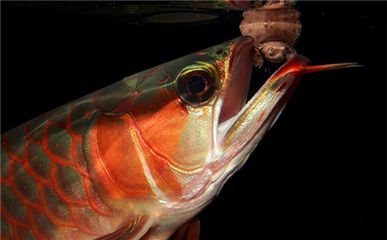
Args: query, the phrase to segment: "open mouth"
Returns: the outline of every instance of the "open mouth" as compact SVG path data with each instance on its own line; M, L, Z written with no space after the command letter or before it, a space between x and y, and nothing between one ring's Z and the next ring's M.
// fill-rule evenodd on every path
M307 59L300 56L294 57L277 70L258 90L254 89L255 93L248 99L253 64L252 59L253 49L251 40L245 38L238 41L234 47L230 60L230 76L224 96L219 116L217 130L217 143L223 150L233 145L235 150L243 148L250 141L258 135L263 134L275 121L281 112L287 101L297 84L296 77L293 73L297 70L297 66L303 66L307 64Z
M223 101L221 112L219 116L219 124L231 118L237 114L242 108L246 104L249 87L251 78L252 68L252 56L253 52L252 43L252 38L251 41L245 40L240 43L236 45L230 60L230 64L231 68L230 73L230 78Z
M248 39L244 38L235 43L230 60L230 76L227 83L226 90L219 102L217 127L216 142L216 150L211 167L213 174L213 184L222 183L237 170L247 161L248 157L263 136L273 125L278 118L298 84L302 74L359 66L354 63L344 63L309 66L309 60L301 55L295 54L272 74L248 100L250 84L252 73L252 59L253 49L251 43ZM250 85L255 85L256 79L254 79L254 84Z
M235 121L241 110L246 104L249 91L253 65L252 58L253 50L252 46L253 44L253 40L248 38L249 39L244 38L241 42L237 43L233 50L231 55L230 60L229 66L231 66L230 73L230 79L227 86L226 92L224 96L218 121L218 140L223 139L228 130Z

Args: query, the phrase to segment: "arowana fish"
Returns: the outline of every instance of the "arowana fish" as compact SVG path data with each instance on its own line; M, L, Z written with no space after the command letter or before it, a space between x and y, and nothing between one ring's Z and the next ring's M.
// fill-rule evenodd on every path
M257 93L247 101L247 96L252 68L252 38L242 37L178 59L128 77L110 86L51 111L3 134L1 148L1 238L6 239L167 239L183 224L191 219L212 201L228 178L243 165L252 151L277 118L303 73L347 67L352 64L337 64L309 67L307 59L299 55L295 55L267 80ZM176 234L177 238L188 236L191 240L199 235L194 223L184 231Z

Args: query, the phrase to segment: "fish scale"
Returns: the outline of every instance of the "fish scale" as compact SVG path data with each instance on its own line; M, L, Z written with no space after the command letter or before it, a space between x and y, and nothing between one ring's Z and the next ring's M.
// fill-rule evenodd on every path
M66 128L66 120L68 115L78 115L73 111L54 111L50 114L46 114L40 121L34 120L12 130L3 135L1 151L2 157L2 213L5 230L1 232L4 239L10 239L9 235L13 232L18 232L21 225L29 228L24 238L30 238L33 234L36 238L53 239L60 238L58 234L52 234L46 229L60 229L64 236L78 227L89 235L99 236L101 227L99 221L100 217L111 216L110 209L97 195L87 174L85 158L82 152L82 136L75 132L69 133ZM89 119L85 118L76 122L77 127L70 126L71 129L78 128L77 133L82 129L79 125L85 125Z
M102 187L91 178L90 169L97 160L91 154L92 143L90 133L97 130L101 133L103 126L96 120L111 119L104 113L110 113L122 106L124 111L129 98L136 89L141 87L149 72L145 71L123 80L89 95L46 113L2 135L1 147L2 165L2 204L1 213L4 224L4 229L1 233L2 239L60 239L65 238L74 239L92 239L107 234L119 225L124 224L122 228L127 232L122 235L129 235L139 230L149 219L133 212L131 207L125 207L124 218L120 204L112 206L104 193L109 193L109 189ZM141 194L145 196L150 195L151 189L143 186ZM155 74L164 67L160 65L150 71ZM130 161L128 166L136 164L136 161ZM138 172L139 165L133 169ZM139 195L134 192L133 196Z

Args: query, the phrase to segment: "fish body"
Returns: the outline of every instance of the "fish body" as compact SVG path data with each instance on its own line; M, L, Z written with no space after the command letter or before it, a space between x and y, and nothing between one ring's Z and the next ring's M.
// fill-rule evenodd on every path
M298 82L298 78L307 67L308 60L297 54L271 77L251 99L246 101L252 65L253 40L248 37L241 37L231 41L206 49L133 75L105 88L53 110L3 134L1 142L1 239L166 239L181 225L189 220L210 203L230 176L241 167L267 130L272 126Z

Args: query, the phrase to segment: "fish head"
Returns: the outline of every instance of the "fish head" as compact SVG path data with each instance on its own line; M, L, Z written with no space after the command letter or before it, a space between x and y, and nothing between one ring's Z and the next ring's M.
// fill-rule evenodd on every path
M217 135L219 124L237 113L246 101L252 66L251 58L253 42L250 37L242 37L201 51L200 51L156 67L131 78L126 81L130 84L133 78L137 79L136 88L137 94L130 108L130 112L134 118L145 144L166 161L168 165L183 176L192 177L194 173L202 172L206 165L214 160L214 150L219 148L218 144ZM227 90L232 88L232 92Z
M136 149L129 152L140 154L142 163L146 162L144 169L153 190L165 206L173 212L200 211L219 191L228 178L243 165L264 134L270 129L286 104L302 73L346 67L344 64L308 67L308 59L300 55L295 55L273 74L249 100L248 95L253 63L253 39L249 37L241 37L230 41L189 55L134 75L123 80L127 87L133 89L133 93L116 111L123 111L131 118L131 126L135 129Z
M241 37L230 41L192 54L167 63L146 71L134 77L137 81L135 88L137 93L130 107L130 112L141 137L143 151L151 151L153 159L163 166L159 172L152 175L157 176L166 174L166 169L171 169L175 177L167 184L174 185L176 181L180 191L175 190L174 194L181 207L185 201L192 206L207 202L219 191L230 175L242 166L263 135L275 119L285 104L289 94L295 85L297 76L291 73L297 71L308 62L306 58L299 56L291 60L275 73L250 100L247 99L253 65L252 54L254 54L253 39L249 37ZM128 79L127 84L134 82ZM169 190L161 189L164 193Z

